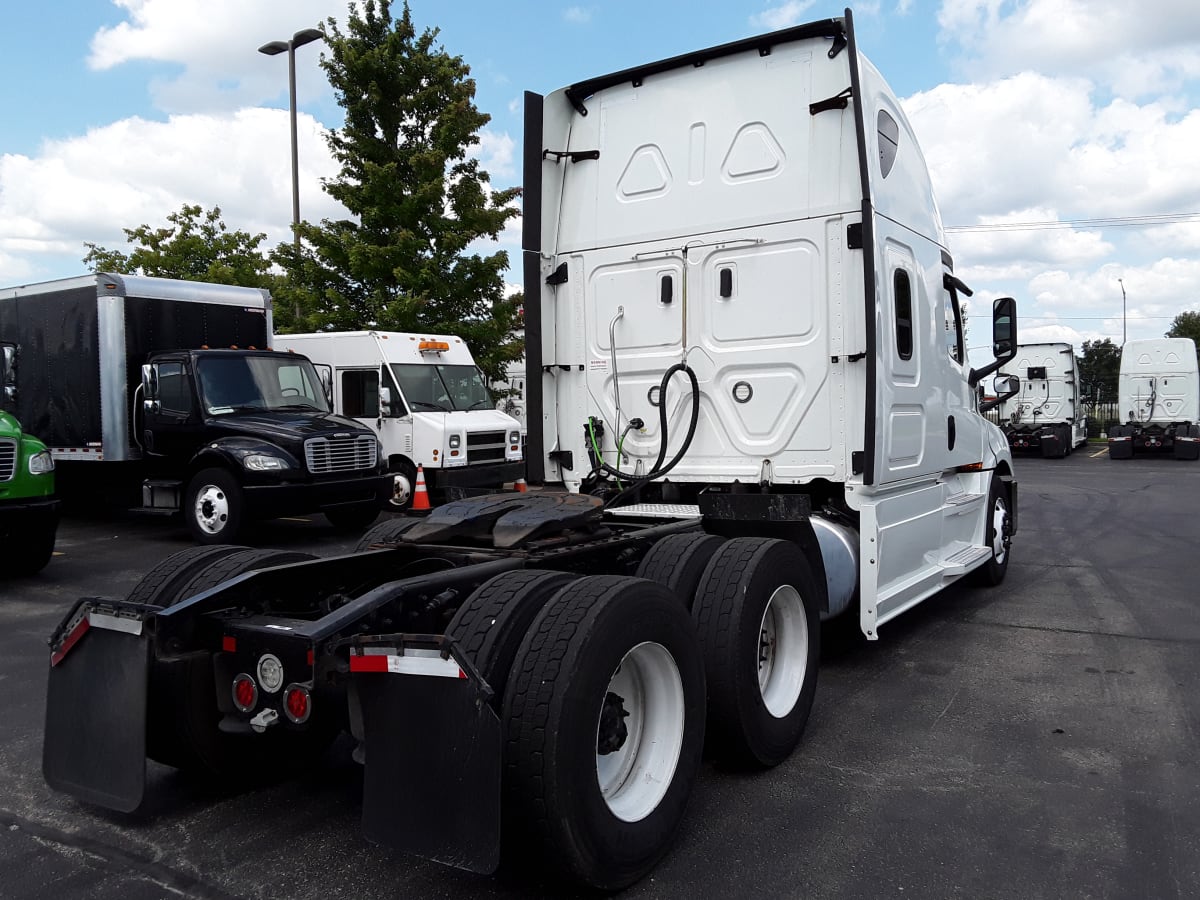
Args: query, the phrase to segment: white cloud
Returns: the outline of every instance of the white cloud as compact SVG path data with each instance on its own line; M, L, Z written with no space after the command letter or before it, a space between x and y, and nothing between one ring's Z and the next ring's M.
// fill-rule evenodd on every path
M89 131L81 137L46 143L38 156L0 155L0 257L17 254L27 261L21 276L43 273L67 255L76 262L66 275L81 271L85 240L117 250L126 244L122 228L143 224L166 225L166 217L186 203L221 207L223 219L229 228L268 234L268 247L291 238L291 179L288 114L281 110L248 109L227 115L179 115L161 123L132 118ZM344 210L320 189L319 179L336 175L337 168L326 147L321 126L308 115L298 116L301 216L311 221L344 215Z
M288 39L294 32L319 25L328 17L344 17L348 7L342 0L160 0L112 0L128 17L117 25L100 29L93 38L88 63L93 69L106 70L135 60L179 64L183 71L171 76L159 76L151 81L150 90L157 107L172 112L232 110L274 98L287 90L287 55L271 58L257 52L257 48L271 41ZM297 95L310 98L329 89L317 66L321 43L297 49Z
M792 26L800 23L805 12L814 5L815 0L788 0L780 5L771 7L751 16L750 21L753 26L774 30Z
M562 17L566 22L579 25L591 23L592 18L592 9L579 6L572 6L563 10Z
M1200 73L1200 20L1193 0L1154 0L1153 9L1125 0L1026 0L1020 4L997 0L944 0L938 15L942 43L962 48L963 67L975 77L995 77L1032 68L1047 74L1082 74L1117 89L1121 95L1137 97L1155 90L1169 89Z
M479 132L480 144L474 148L482 166L493 179L509 179L516 176L516 169L514 163L515 141L507 132L496 132L486 130Z

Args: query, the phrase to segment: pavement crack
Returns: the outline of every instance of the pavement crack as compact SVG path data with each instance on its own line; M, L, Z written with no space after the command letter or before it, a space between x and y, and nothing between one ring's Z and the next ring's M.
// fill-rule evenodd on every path
M1168 637L1149 635L1138 635L1118 632L1022 624L1009 622L1001 622L970 618L964 618L959 621L965 624L999 628L1009 628L1059 634L1069 634L1085 636L1107 637L1145 642L1187 646L1200 645L1200 638L1176 637Z
M44 843L81 852L129 875L140 877L176 894L196 900L241 900L237 895L230 894L201 880L200 878L124 848L115 846L77 832L70 832L38 823L0 807L0 827L21 831Z

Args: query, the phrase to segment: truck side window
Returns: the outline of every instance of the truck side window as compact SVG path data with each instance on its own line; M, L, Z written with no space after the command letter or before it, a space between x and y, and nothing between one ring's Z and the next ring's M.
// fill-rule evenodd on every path
M371 418L379 416L379 373L377 369L369 370L345 370L341 372L342 414L350 417Z
M910 282L908 272L902 269L896 269L894 276L894 290L896 341L896 347L898 355L901 360L911 360L913 352L913 320L912 303Z
M950 358L960 364L964 361L962 324L962 320L956 292L951 290L946 293L945 314L945 328L947 348Z
M190 415L192 411L192 393L189 372L181 362L163 362L158 365L159 391L159 400L163 410Z

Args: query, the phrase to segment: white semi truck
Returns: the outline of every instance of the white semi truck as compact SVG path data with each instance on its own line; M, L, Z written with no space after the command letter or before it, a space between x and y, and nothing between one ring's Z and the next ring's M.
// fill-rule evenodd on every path
M1178 460L1200 460L1200 382L1195 344L1185 337L1127 341L1122 349L1118 388L1119 413L1124 422L1109 428L1109 456L1113 459L1130 459L1135 453L1170 452Z
M1012 374L1020 379L1020 391L999 406L1001 427L1014 451L1039 453L1043 458L1062 458L1087 442L1087 419L1082 407L1073 346L1068 343L1055 342L1020 345L1013 359L1002 367L1001 374Z
M394 479L392 506L401 510L411 505L418 464L422 466L427 489L436 502L459 498L472 490L498 489L525 476L519 421L497 409L466 343L458 336L371 331L277 335L275 346L307 355L329 383L334 411L375 429Z
M973 371L966 361L960 300L969 290L954 273L925 162L896 95L858 50L850 13L583 81L547 95L525 94L524 231L530 475L549 489L456 501L419 520L394 518L364 535L361 554L254 569L243 558L166 560L125 600L82 599L52 636L44 769L51 786L113 809L136 809L146 791L144 756L223 777L310 755L345 716L361 745L364 831L371 839L472 871L495 871L504 845L595 889L616 890L648 874L676 836L707 745L725 763L761 769L783 762L800 742L816 692L823 619L849 615L872 641L893 618L969 574L993 586L1004 578L1017 521L1017 487L1006 437L980 414L975 387L1016 352L1016 307L1009 297L992 302L993 362ZM206 685L210 706L175 702L168 670L190 666L178 684ZM995 380L1000 400L1018 389L1010 375Z

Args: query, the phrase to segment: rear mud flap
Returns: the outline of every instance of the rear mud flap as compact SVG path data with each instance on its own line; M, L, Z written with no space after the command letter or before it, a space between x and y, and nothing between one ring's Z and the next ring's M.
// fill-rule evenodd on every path
M363 830L368 839L448 865L487 875L498 869L500 854L501 731L499 718L489 702L490 692L469 666L460 668L454 657L406 655L390 648L385 652L351 656L352 688L361 712L365 758L363 813Z
M43 774L49 786L85 801L121 812L132 812L140 806L145 792L147 691L150 659L150 640L148 636L92 627L49 672L43 754Z

